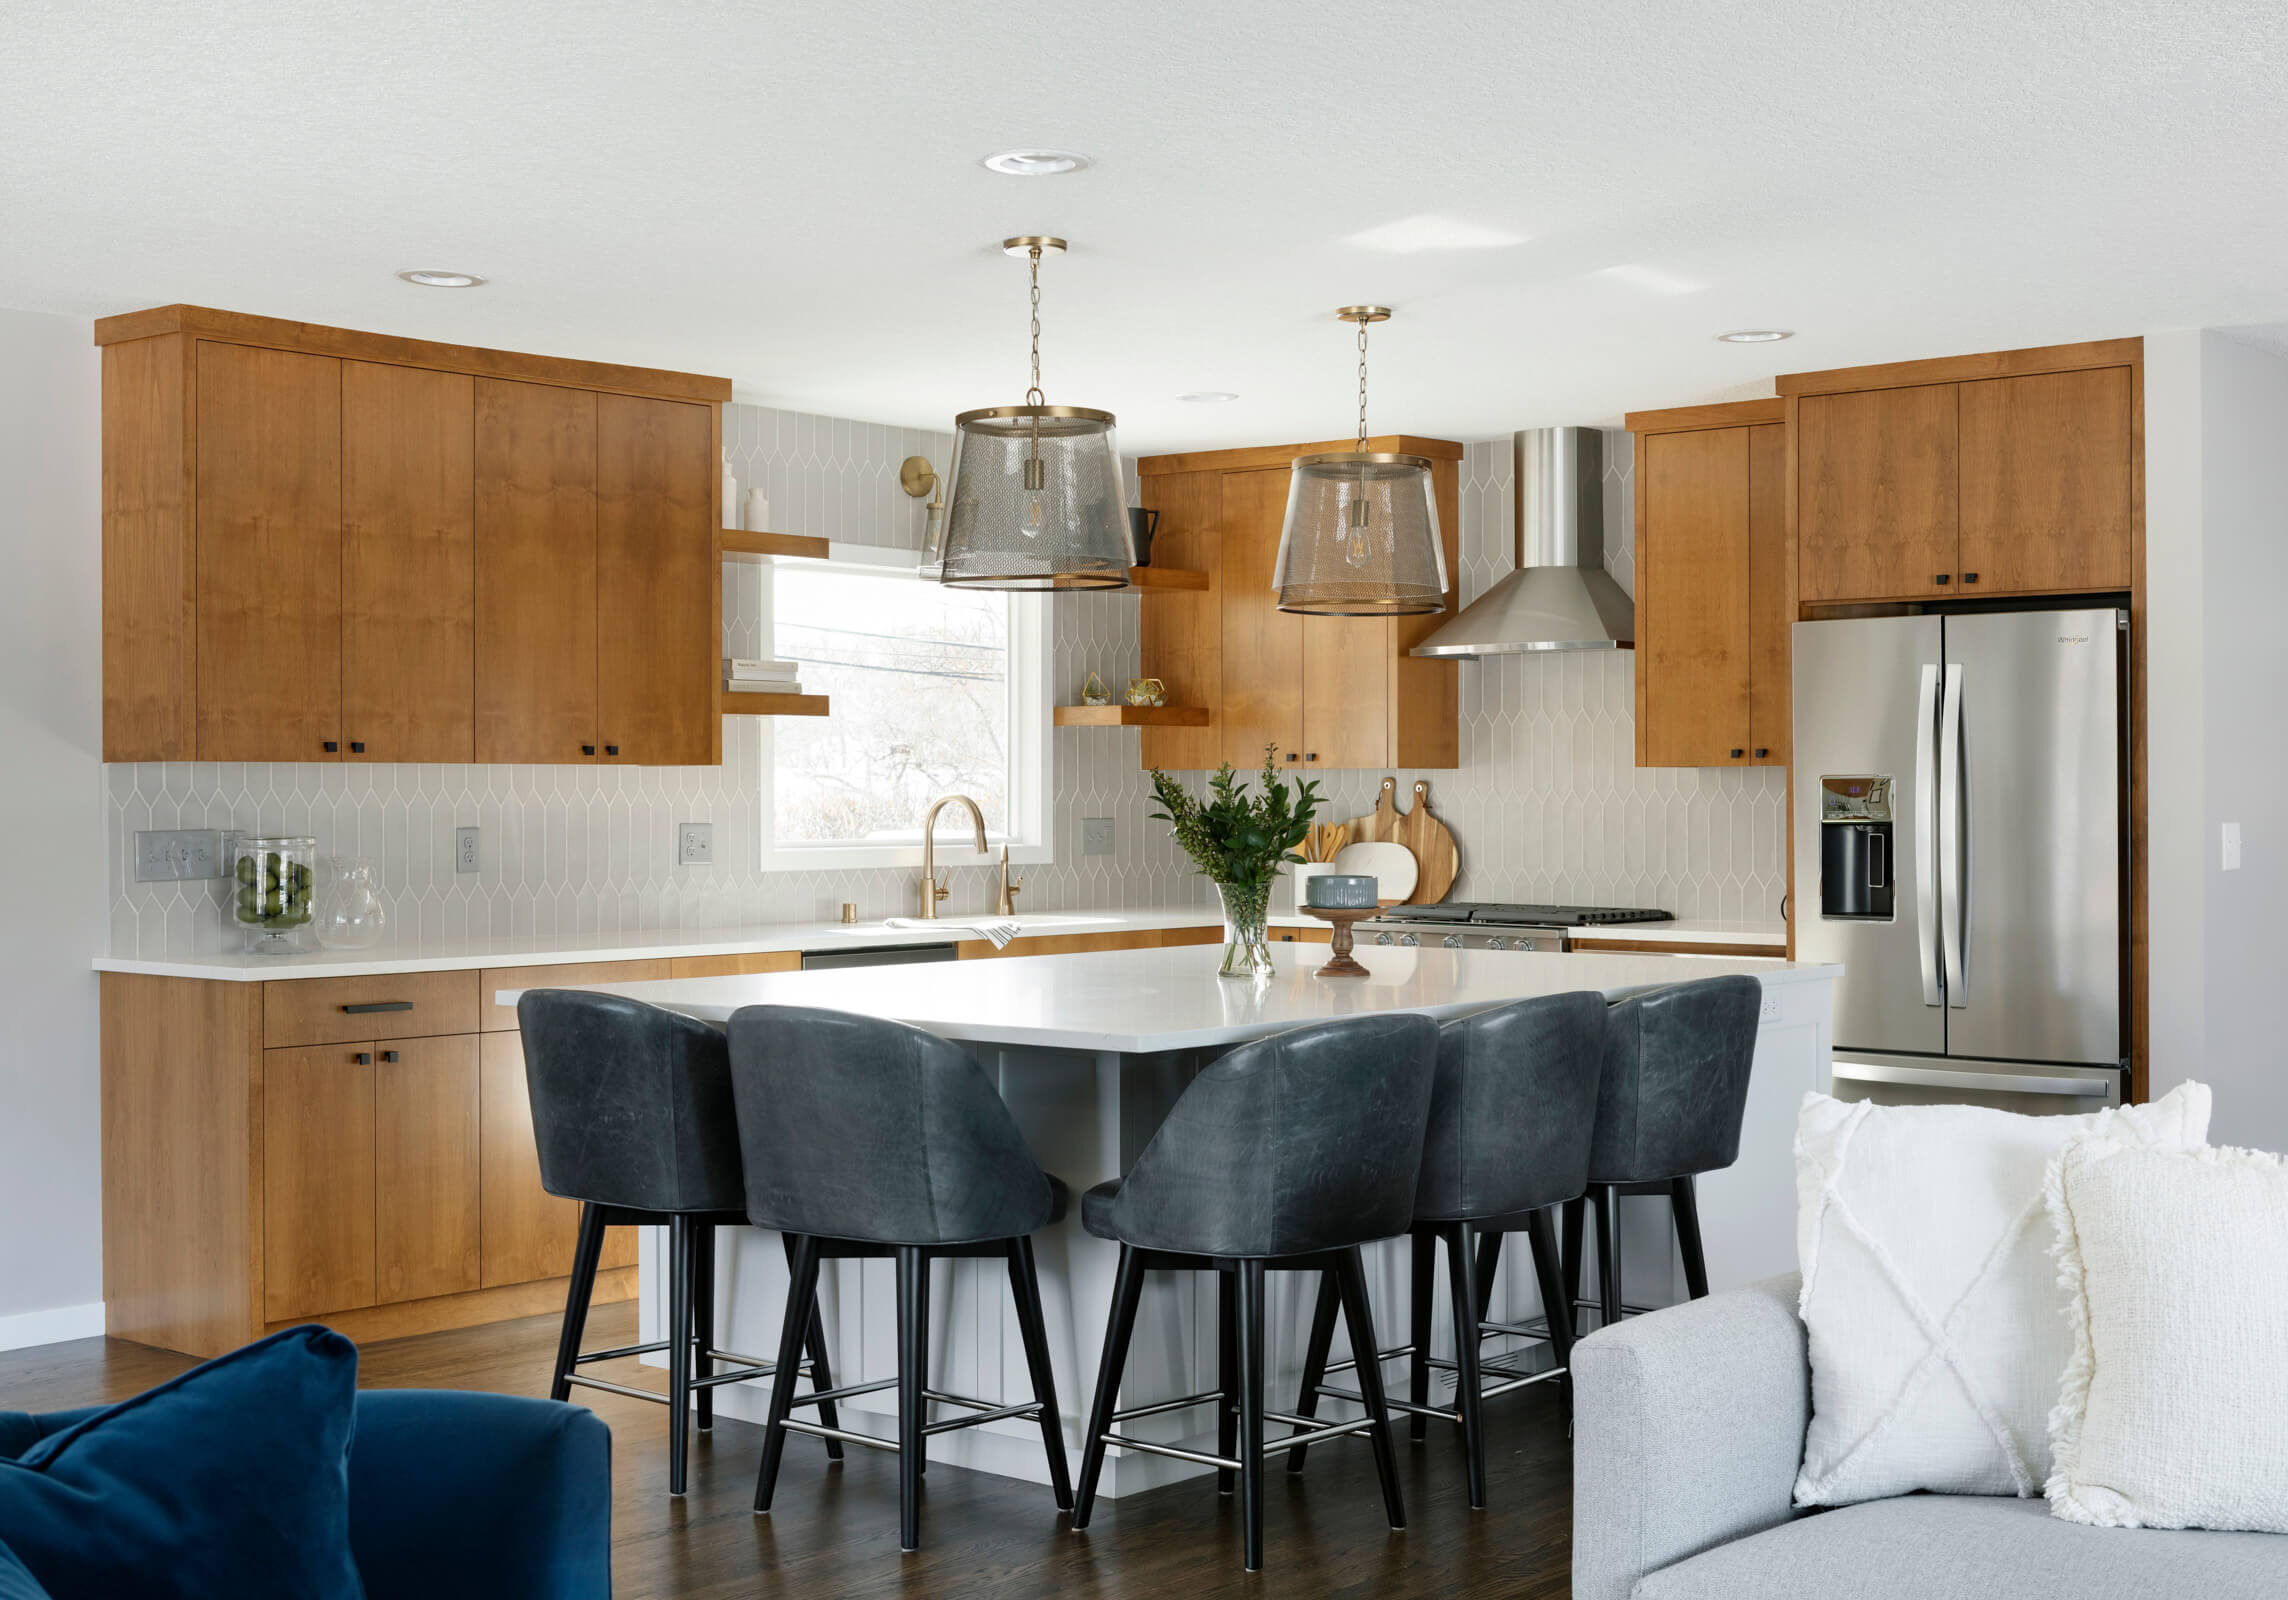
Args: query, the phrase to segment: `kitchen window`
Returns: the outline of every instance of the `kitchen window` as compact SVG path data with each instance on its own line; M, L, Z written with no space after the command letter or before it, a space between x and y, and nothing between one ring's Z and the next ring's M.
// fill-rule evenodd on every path
M933 799L962 792L978 802L994 845L1008 843L1014 861L1049 860L1049 707L1045 673L1045 606L1038 595L944 587L905 568L835 562L775 562L766 580L770 654L800 663L803 691L832 698L831 717L774 719L767 775L768 860L775 866L893 866L919 863L922 822ZM966 812L940 817L941 861L968 860Z

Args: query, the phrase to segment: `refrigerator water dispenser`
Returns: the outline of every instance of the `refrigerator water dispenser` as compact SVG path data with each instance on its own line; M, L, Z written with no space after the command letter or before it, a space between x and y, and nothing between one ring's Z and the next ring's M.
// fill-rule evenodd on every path
M1821 915L1832 920L1889 921L1894 913L1893 844L1890 777L1875 775L1821 777Z

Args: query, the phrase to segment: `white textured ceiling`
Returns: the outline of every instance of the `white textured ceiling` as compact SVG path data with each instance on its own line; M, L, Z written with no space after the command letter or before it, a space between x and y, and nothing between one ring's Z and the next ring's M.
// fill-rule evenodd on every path
M464 342L729 374L743 399L900 424L942 426L957 408L1018 401L1024 384L1024 270L992 248L1004 233L1062 232L1076 249L1044 270L1048 398L1115 409L1129 451L1341 435L1353 424L1352 346L1331 308L1364 299L1399 308L1374 341L1374 426L1461 438L1765 391L1772 372L2185 327L2288 320L2288 9L2278 4L2015 0L1570 4L1206 3L678 5L623 1L178 4L11 0L0 8L0 304L91 315L177 300ZM1097 165L1073 177L1018 181L981 170L981 155L1026 143L1085 151ZM410 266L465 267L494 281L471 293L409 288L391 274ZM1788 345L1724 346L1714 332L1764 324L1801 330ZM1221 408L1174 401L1204 388L1241 393Z

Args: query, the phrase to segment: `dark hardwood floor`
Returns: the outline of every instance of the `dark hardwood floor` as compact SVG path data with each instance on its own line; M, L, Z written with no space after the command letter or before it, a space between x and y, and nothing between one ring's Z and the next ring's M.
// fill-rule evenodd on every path
M922 1551L903 1557L897 1549L898 1495L894 1457L862 1448L831 1468L816 1441L792 1440L771 1515L750 1511L761 1429L728 1418L694 1439L690 1495L678 1502L665 1495L665 1408L589 1390L577 1395L613 1428L615 1591L620 1600L655 1597L906 1596L1214 1597L1232 1595L1559 1597L1568 1594L1571 1456L1561 1406L1549 1385L1489 1402L1489 1510L1469 1511L1455 1429L1435 1424L1423 1444L1399 1443L1410 1527L1387 1530L1367 1445L1352 1440L1313 1449L1305 1475L1274 1471L1266 1518L1266 1572L1241 1571L1236 1505L1202 1478L1101 1504L1086 1534L1067 1532L1045 1488L934 1463L926 1479ZM466 1388L529 1395L545 1393L557 1319L543 1317L363 1346L360 1379L365 1386ZM45 1411L124 1398L194 1364L190 1359L117 1341L93 1339L0 1354L0 1410ZM634 1341L634 1306L598 1307L589 1324L591 1347ZM663 1375L631 1363L591 1371L657 1387Z

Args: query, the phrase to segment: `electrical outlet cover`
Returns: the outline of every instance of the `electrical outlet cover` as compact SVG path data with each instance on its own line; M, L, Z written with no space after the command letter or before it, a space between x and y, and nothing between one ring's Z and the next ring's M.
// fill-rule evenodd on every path
M135 880L139 882L215 879L224 876L222 835L214 830L184 830L180 831L138 831L135 835Z
M464 826L456 829L455 870L457 874L474 874L480 871L480 828L476 826Z
M1114 832L1114 820L1110 818L1084 818L1082 822L1082 855L1087 856L1109 856L1115 853Z
M678 827L678 865L712 865L712 823L684 823Z

